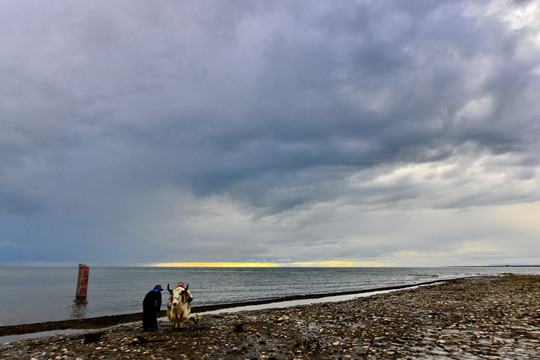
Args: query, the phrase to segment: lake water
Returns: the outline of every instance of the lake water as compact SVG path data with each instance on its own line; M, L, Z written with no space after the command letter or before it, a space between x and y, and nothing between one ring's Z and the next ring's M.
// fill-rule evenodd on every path
M78 271L77 267L0 267L0 326L140 312L144 295L158 283L166 289L168 282L173 288L179 281L188 284L194 298L193 306L220 304L231 304L254 300L273 299L289 295L328 294L345 291L370 289L467 276L492 275L507 272L518 274L540 274L540 267L452 267L430 268L199 268L90 267L88 294L86 305L74 302ZM167 290L162 297L165 303Z

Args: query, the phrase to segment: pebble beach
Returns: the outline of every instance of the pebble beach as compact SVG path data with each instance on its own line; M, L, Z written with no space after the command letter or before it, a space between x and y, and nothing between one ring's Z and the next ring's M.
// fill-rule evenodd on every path
M203 315L197 323L192 319L180 331L175 331L170 324L163 322L157 332L142 332L140 322L99 330L92 330L76 335L57 335L2 344L0 348L0 359L50 359L238 359L540 359L540 275L518 275L506 274L501 276L456 279L429 285L340 302L331 302L274 309Z

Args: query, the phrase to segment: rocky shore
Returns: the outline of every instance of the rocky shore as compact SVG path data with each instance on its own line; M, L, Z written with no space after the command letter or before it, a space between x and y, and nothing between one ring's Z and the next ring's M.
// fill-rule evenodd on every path
M0 345L0 359L233 359L484 359L540 359L540 276L508 276L459 279L437 284L340 302L297 306L283 309L271 309L212 315L203 315L198 323L191 321L180 331L174 331L171 325L163 322L158 332L146 333L141 331L139 323L118 326L105 330L88 332L82 335L55 336Z

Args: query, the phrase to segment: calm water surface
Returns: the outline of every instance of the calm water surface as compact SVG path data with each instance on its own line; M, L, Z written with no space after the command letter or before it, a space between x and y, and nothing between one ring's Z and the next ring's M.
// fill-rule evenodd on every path
M131 267L90 267L87 303L81 305L74 301L78 269L74 267L0 267L0 325L9 325L140 312L143 295L157 284L161 284L165 289L168 283L172 286L180 282L188 283L194 297L193 306L235 303L253 300L269 299L292 295L331 293L354 290L363 290L403 284L413 284L432 280L467 276L490 275L506 272L533 274L540 274L540 267L515 267L509 268L487 267L400 268L153 268ZM164 291L163 301L167 299Z

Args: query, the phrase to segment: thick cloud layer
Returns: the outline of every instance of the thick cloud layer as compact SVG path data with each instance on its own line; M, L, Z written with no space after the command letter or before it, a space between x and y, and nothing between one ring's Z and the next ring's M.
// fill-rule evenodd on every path
M0 264L66 263L121 264L204 261L271 262L286 264L332 261L392 265L442 265L510 263L540 263L539 103L540 83L540 7L534 1L370 2L331 1L303 2L290 1L164 2L23 2L0 2L0 68L3 75L0 84Z

